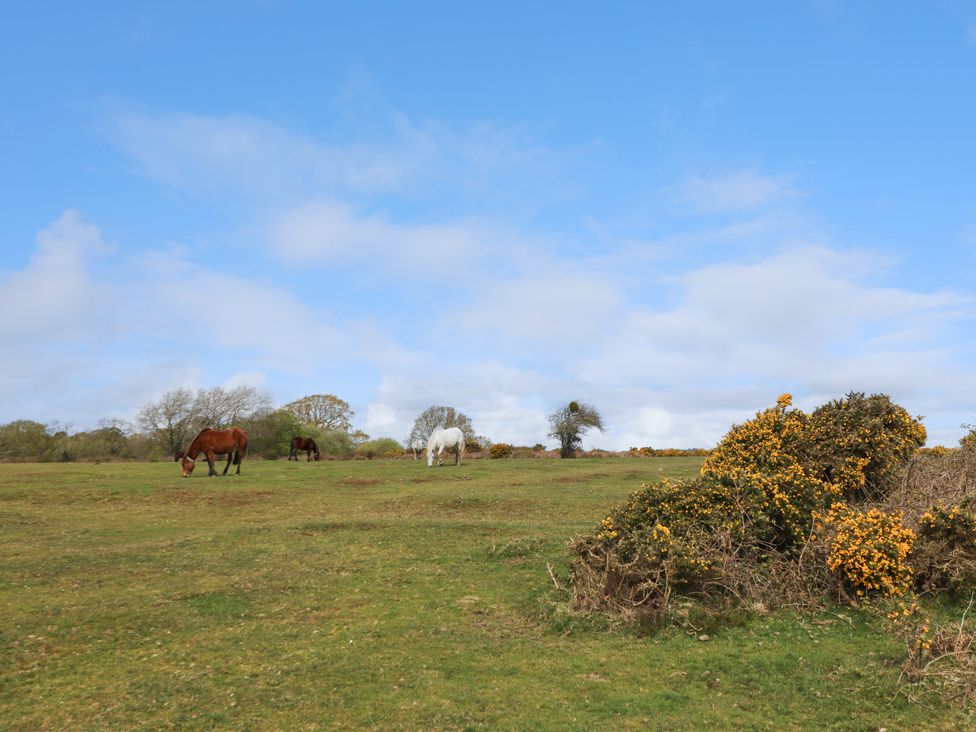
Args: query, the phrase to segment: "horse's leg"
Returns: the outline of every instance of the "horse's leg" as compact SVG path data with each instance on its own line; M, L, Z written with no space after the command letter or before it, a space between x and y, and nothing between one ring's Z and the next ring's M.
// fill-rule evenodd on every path
M234 452L233 448L227 455L227 462L223 471L223 475L226 475L228 471L234 456Z
M438 466L443 466L443 454L445 447L444 445L440 445L437 450L438 462Z
M211 448L205 451L207 459L209 472L208 473L208 477L216 476L218 474L215 468L215 453Z
M455 454L456 460L455 465L459 467L461 459L460 445L456 443L455 448Z
M312 450L310 447L307 451L307 462L310 462L312 459Z

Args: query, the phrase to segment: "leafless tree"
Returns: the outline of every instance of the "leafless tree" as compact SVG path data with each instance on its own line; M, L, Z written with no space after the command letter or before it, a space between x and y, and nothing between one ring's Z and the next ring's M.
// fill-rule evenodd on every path
M141 429L148 433L170 454L175 454L181 450L191 436L194 429L194 395L189 389L178 388L163 394L158 401L147 402L138 416L137 421Z
M235 425L257 413L270 411L272 404L270 395L251 386L241 386L230 389L216 387L198 390L194 400L195 426L201 429L205 428L222 429Z
M222 429L239 423L256 414L269 411L272 405L270 395L250 386L241 386L230 389L219 387L198 390L195 394L188 389L180 388L165 393L159 400L149 402L144 406L137 419L139 427L154 439L170 454L177 454L197 432L205 428Z

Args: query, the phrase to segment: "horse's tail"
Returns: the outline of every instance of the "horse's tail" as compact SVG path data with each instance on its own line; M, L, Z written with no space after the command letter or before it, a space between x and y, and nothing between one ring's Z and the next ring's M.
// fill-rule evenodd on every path
M239 466L246 455L248 446L248 433L244 430L240 430L237 449L235 450L233 463Z

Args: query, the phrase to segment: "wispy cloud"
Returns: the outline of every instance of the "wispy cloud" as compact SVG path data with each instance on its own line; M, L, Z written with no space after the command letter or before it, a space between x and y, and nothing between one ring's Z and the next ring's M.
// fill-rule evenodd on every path
M521 128L482 119L450 125L431 120L416 120L393 108L368 89L355 85L337 98L338 120L333 128L314 130L298 129L247 114L205 115L181 112L156 114L116 104L106 111L103 126L106 135L130 157L140 174L196 196L218 198L236 195L260 200L263 205L320 198L348 199L393 196L412 200L436 194L442 197L504 195L504 190L521 187L527 170L533 178L550 177L549 189L556 190L566 182L558 178L563 153L540 146Z
M399 277L404 272L456 271L470 267L475 260L499 255L498 238L486 227L473 224L395 224L384 215L359 212L352 207L329 200L315 200L274 215L267 241L272 252L281 259L292 263L329 265L368 264L370 277L382 272L393 272Z
M677 204L689 208L692 212L706 214L720 214L750 212L757 209L799 198L802 194L789 176L777 176L765 175L754 169L745 169L714 177L693 176L670 189L671 196Z
M175 187L203 194L214 188L227 186L273 200L279 197L299 195L311 191L371 194L405 190L424 179L438 153L436 143L419 130L404 131L403 135L382 148L359 144L329 145L320 143L262 119L244 115L228 115L217 117L181 113L156 116L142 114L126 114L115 119L113 134L126 153L136 162L143 173Z

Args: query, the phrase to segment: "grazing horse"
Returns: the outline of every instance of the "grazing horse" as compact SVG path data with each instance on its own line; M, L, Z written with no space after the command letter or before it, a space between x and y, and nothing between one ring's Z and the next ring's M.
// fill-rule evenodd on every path
M428 466L432 468L435 451L438 456L438 466L443 465L442 455L445 448L454 452L456 460L455 465L460 465L465 445L464 436L462 430L456 427L446 428L436 427L428 439L427 446L427 452Z
M314 460L319 461L321 457L319 450L315 442L312 438L304 438L297 436L291 439L290 447L291 446L288 460L298 460L298 452L302 450L307 452L307 461L311 461L314 454Z
M208 476L212 477L218 474L214 465L215 455L227 455L227 462L222 475L226 475L232 462L237 465L236 474L240 475L240 466L247 452L248 436L247 431L237 428L233 428L225 430L215 430L207 428L203 430L197 435L183 454L182 459L182 471L184 479L189 477L195 466L196 459L200 453L205 453L209 469Z

